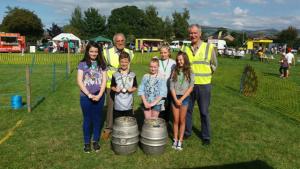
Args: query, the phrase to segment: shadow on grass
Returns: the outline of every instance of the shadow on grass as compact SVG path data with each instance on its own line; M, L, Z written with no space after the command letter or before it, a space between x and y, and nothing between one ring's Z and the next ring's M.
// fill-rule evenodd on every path
M193 131L199 139L202 139L201 135L201 131L194 126L192 128Z
M40 97L34 102L36 103L32 104L32 108L31 109L33 110L40 104L45 100L45 97Z
M185 168L180 168L183 169L275 169L269 165L265 162L261 160L255 160L253 161L244 162L228 164L221 165L209 166L203 167Z
M240 94L240 89L239 88L235 88L231 86L226 86L224 87L230 90L230 91L235 93Z
M277 73L263 72L263 75L266 76L270 76L279 78L279 74Z

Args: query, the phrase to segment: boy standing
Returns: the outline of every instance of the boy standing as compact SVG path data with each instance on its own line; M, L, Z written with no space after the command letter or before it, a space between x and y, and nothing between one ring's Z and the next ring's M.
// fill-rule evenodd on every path
M128 53L124 51L120 53L119 60L120 66L117 72L114 73L112 77L111 88L112 91L111 94L114 101L113 119L123 116L133 116L133 92L135 92L137 88L137 82L135 73L129 70L130 58L129 54Z

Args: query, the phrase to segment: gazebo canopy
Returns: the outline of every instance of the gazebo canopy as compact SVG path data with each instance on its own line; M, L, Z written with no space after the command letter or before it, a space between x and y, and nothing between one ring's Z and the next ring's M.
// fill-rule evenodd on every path
M113 42L109 39L102 36L98 36L89 40L94 41L98 43L101 42L107 42L111 43Z
M53 38L52 40L57 41L65 41L68 40L66 41L71 40L79 41L79 44L81 40L76 36L74 34L70 33L62 33L58 35Z

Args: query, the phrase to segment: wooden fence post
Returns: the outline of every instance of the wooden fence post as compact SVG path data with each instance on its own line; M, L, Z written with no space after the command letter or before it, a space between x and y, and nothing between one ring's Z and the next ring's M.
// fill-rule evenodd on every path
M67 63L67 69L69 75L71 72L70 58L70 51L68 47Z
M30 72L29 65L26 65L26 83L27 99L27 108L28 112L31 112L31 89L30 76Z

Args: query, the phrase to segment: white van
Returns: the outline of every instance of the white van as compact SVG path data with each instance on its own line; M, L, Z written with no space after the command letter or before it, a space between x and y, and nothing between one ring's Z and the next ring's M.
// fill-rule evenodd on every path
M208 39L208 43L214 44L217 48L219 54L224 54L224 51L226 47L226 41L225 40L215 39Z
M191 41L185 40L174 40L176 41L172 41L170 45L171 50L174 51L179 51L181 47L180 45L184 45L191 44Z

